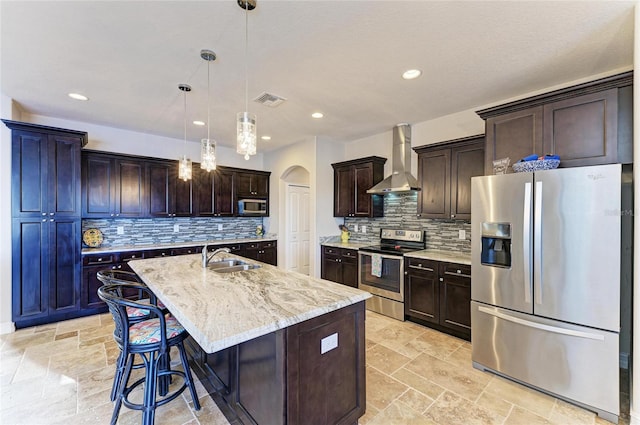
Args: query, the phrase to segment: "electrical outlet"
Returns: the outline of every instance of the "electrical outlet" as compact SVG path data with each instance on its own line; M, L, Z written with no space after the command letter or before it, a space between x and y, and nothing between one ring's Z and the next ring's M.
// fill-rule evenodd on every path
M460 229L459 232L458 238L461 240L465 240L466 238L466 231L464 229Z
M358 225L356 224L354 224L354 231L357 232L358 232Z
M173 229L174 233L178 233L180 231L179 224L174 224L174 225Z
M361 227L361 231L362 233L366 233L367 231L367 227L366 225L362 225Z
M117 226L117 234L119 235L123 235L124 233L124 227L122 226Z
M218 224L217 227L218 231L222 231L223 229L223 224Z

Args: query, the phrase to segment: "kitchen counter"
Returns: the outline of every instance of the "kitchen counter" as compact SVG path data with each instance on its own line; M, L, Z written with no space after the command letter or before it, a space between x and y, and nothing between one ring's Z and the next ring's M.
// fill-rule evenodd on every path
M88 248L86 247L82 249L82 254L100 254L117 252L140 251L156 249L177 248L208 245L210 246L231 244L238 243L246 243L266 241L276 241L278 237L267 237L254 238L214 240L184 242L160 244L138 245L123 245L115 247L108 247Z
M369 293L335 283L284 270L261 262L261 268L229 273L218 273L209 268L203 268L201 254L129 261L130 266L142 279L192 336L185 341L191 366L206 390L232 424L268 424L277 425L310 423L337 424L355 424L365 412L366 401L365 382L365 300L370 297ZM219 253L215 258L237 258L233 254Z
M464 253L441 250L429 249L425 250L416 251L405 254L405 257L419 258L424 259L446 262L463 264L467 265L471 265L471 253Z
M345 242L347 243L339 242L325 242L320 245L325 246L340 248L351 249L357 250L362 247L369 246L371 245L371 243L353 242Z
M257 269L231 273L218 273L208 268L202 268L200 254L129 261L129 265L159 298L206 352L211 353L359 302L370 297L370 293L335 283L284 270L264 263ZM233 254L219 253L215 259L239 258ZM253 260L243 259L250 263L258 263Z

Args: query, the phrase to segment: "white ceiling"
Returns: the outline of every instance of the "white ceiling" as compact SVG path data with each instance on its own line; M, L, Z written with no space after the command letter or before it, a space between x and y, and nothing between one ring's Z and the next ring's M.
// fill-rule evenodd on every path
M258 135L271 135L272 141L259 143L259 150L268 151L317 135L331 140L351 140L386 131L399 122L417 123L615 69L631 68L633 61L633 2L611 1L321 1L290 1L258 0L257 8L249 13L249 110L258 114ZM92 123L183 139L183 98L177 84L188 83L194 88L187 98L188 140L195 142L206 135L206 128L190 125L193 119L207 120L207 63L200 58L200 49L212 49L219 58L211 64L211 135L224 145L234 146L236 113L244 110L245 66L245 13L234 0L202 1L2 1L0 5L1 23L1 90L29 113ZM274 109L250 101L264 91L289 99ZM410 82L400 79L401 72L409 68L423 69L423 76ZM80 92L90 97L88 102L73 101L66 96L70 92ZM309 115L319 109L326 117L314 121Z

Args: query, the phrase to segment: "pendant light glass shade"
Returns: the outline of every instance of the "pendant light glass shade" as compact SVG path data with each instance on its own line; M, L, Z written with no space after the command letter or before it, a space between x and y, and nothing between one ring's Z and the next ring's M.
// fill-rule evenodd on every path
M179 162L179 178L185 181L191 180L192 176L192 161L184 155L183 156Z
M212 61L215 61L216 57L215 53L212 51L204 48L200 53L202 59L207 60L207 138L201 139L201 169L205 170L209 172L216 169L216 141L210 138L210 65Z
M242 154L247 161L251 155L255 155L257 150L257 136L256 115L248 112L239 112L237 115L237 153Z
M239 112L237 115L237 153L244 155L245 160L249 160L251 155L255 155L257 151L257 128L256 123L257 119L255 114L248 112L248 22L248 10L253 10L256 6L256 0L238 0L239 6L244 9L245 13L245 112Z
M216 141L212 139L201 139L201 169L205 170L209 172L216 169Z
M192 179L192 161L184 154L179 161L179 172L178 174L179 178L185 181ZM180 84L178 88L184 93L184 144L185 152L187 147L186 142L187 117L186 108L186 96L187 92L191 91L191 87L186 84Z

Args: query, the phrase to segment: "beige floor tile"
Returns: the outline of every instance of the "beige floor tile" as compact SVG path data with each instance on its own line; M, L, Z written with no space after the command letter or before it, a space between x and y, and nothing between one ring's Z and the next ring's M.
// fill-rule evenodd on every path
M101 337L108 337L113 339L113 333L115 326L112 322L110 325L105 325L82 329L78 331L79 339L80 343L87 341L95 339Z
M463 345L463 340L438 332L434 330L429 329L416 338L410 341L407 345L422 352L441 359L445 359Z
M518 406L514 406L510 414L505 421L503 425L553 425L550 421L532 412L522 408Z
M549 418L550 422L560 425L590 425L595 424L595 414L586 410L560 400L556 400Z
M2 351L24 349L28 347L55 341L55 330L49 330L37 333L27 332L20 330L6 337L6 342L2 347Z
M377 345L366 352L366 364L374 367L387 374L391 374L401 367L408 363L411 359L396 352L382 345Z
M403 345L413 340L425 332L425 331L411 327L407 327L404 323L397 321L397 323L391 324L377 331L367 333L367 337L376 343L384 345L389 348L393 348L397 346Z
M372 348L378 344L374 342L367 338L365 340L365 349L368 350Z
M368 405L367 404L365 414L361 417L360 417L358 421L358 425L368 425L375 417L379 412L380 411L372 406Z
M409 388L406 392L401 395L398 400L402 402L414 410L420 413L424 413L433 403L434 399L430 398L419 392L411 388Z
M28 404L33 400L41 398L45 382L45 378L33 378L6 385L3 385L0 389L0 410L10 409L20 405ZM0 423L4 423L1 420Z
M368 423L368 425L439 425L408 406L400 401L395 401Z
M494 394L489 392L484 391L480 396L476 402L476 404L505 418L509 415L510 412L513 407L513 404Z
M200 398L201 410L197 411L193 410L193 414L197 419L200 424L205 425L228 425L229 423L215 403L208 395L204 396L200 393Z
M392 375L392 377L415 390L420 392L430 398L435 399L441 395L445 390L444 388L410 371L405 368L401 368Z
M19 366L16 371L12 382L17 382L33 378L43 378L47 375L49 364L49 357L38 357L24 356Z
M61 353L57 353L51 357L50 367L53 372L75 377L82 374L98 370L106 367L106 353L103 345L92 345L80 350L69 351Z
M67 332L74 331L101 326L102 324L100 316L94 315L85 317L58 322L56 330L56 334L63 334Z
M451 364L432 356L426 354L422 354L405 366L405 368L467 399L474 402L487 385L491 376L486 376L479 377L467 369L452 368Z
M397 323L397 321L386 316L381 315L367 310L365 319L366 333L375 332L384 328L390 325Z
M107 366L102 368L79 375L77 379L79 398L81 399L103 391L107 389L110 391L112 386L115 372L115 368L111 366Z
M555 402L554 398L540 392L500 377L495 375L485 390L488 392L494 394L505 400L536 414L544 418L549 418Z
M447 391L441 396L427 409L425 415L435 423L440 424L490 425L497 425L501 424L505 418L476 404L471 403L467 400L453 393Z
M385 374L371 367L367 367L366 384L366 398L367 406L372 406L379 410L385 409L391 402L397 398L408 389L408 387Z

